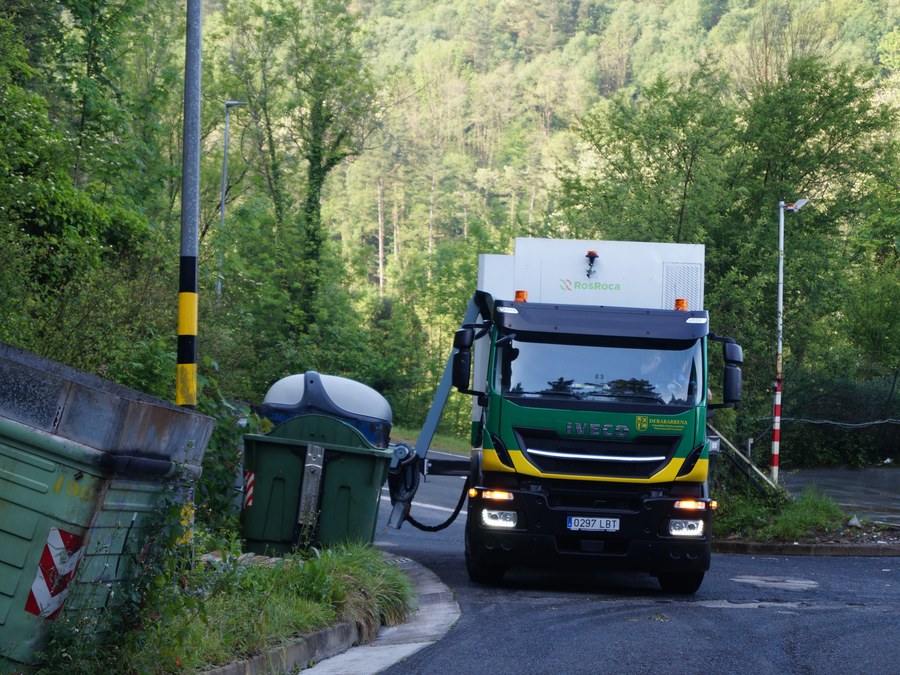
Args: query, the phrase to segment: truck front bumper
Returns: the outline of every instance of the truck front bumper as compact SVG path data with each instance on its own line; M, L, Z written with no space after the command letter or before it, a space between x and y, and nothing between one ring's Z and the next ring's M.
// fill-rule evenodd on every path
M500 504L480 499L470 499L467 526L467 542L470 554L485 563L503 566L570 566L644 571L652 574L707 571L709 567L711 554L711 510L687 512L675 508L675 498L648 498L641 501L639 509L617 510L549 506L547 496L540 493L515 492L513 500ZM573 531L567 526L569 517L616 519L618 527L615 531ZM702 521L704 535L683 537L669 535L669 524L672 519ZM515 512L515 527L494 527L483 524L482 513L486 509L493 511Z

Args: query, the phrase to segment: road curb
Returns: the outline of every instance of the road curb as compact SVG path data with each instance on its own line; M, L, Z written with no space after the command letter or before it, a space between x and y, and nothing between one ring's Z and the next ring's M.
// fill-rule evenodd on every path
M720 553L760 555L805 556L856 557L900 557L900 546L891 544L877 545L825 544L785 543L739 541L713 541L712 546L713 552Z
M274 673L282 673L297 672L312 663L324 660L344 652L358 642L358 633L355 624L344 622L291 640L282 645L270 648L262 653L245 660L237 661L209 671L205 671L204 675L266 675Z
M409 558L385 553L386 559L400 569L407 575L416 591L417 609L405 624L393 627L382 627L374 641L364 645L353 646L343 653L315 665L304 673L311 675L345 675L350 672L356 675L374 675L441 639L459 619L461 610L454 594L431 570Z

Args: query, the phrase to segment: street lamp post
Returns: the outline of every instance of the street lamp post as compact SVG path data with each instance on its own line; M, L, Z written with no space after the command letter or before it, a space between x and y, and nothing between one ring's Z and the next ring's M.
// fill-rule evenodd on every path
M773 483L777 484L780 452L780 433L782 386L783 377L782 368L783 328L783 274L784 252L784 211L797 212L809 201L805 198L788 205L783 201L779 201L778 258L777 305L777 328L776 369L772 442L771 471Z
M224 214L227 183L227 169L228 155L230 111L231 107L241 105L246 105L248 102L240 101L225 101L225 115L223 160L221 192L220 207L220 223L219 236L221 237L224 231ZM218 247L217 260L218 264L216 288L217 298L221 298L222 288L222 266L223 262L221 248L221 243Z

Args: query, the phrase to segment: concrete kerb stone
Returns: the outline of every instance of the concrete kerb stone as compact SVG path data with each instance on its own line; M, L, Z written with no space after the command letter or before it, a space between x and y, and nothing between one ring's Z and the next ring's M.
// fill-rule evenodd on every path
M409 577L417 593L417 610L407 622L399 626L382 628L373 642L350 649L344 653L317 664L304 673L311 675L344 675L349 672L358 675L369 675L377 673L441 639L459 619L461 610L452 591L429 569L408 558L386 554L387 560L396 565Z
M272 647L262 653L245 660L234 662L210 671L206 671L205 675L267 675L275 673L292 673L303 669L312 664L342 653L358 642L358 632L354 623L344 622L334 626L292 639L284 644Z

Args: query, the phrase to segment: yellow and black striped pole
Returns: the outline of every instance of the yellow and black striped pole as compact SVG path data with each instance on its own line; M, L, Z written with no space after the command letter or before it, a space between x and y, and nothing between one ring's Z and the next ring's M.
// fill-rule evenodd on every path
M188 0L187 5L183 142L182 200L181 211L181 246L178 303L178 328L176 394L176 405L194 408L197 400L198 258L200 118L202 15L202 0Z
M197 256L181 255L180 262L178 305L177 379L176 405L195 407L197 400L197 367L196 363L197 351L198 316L197 269Z

